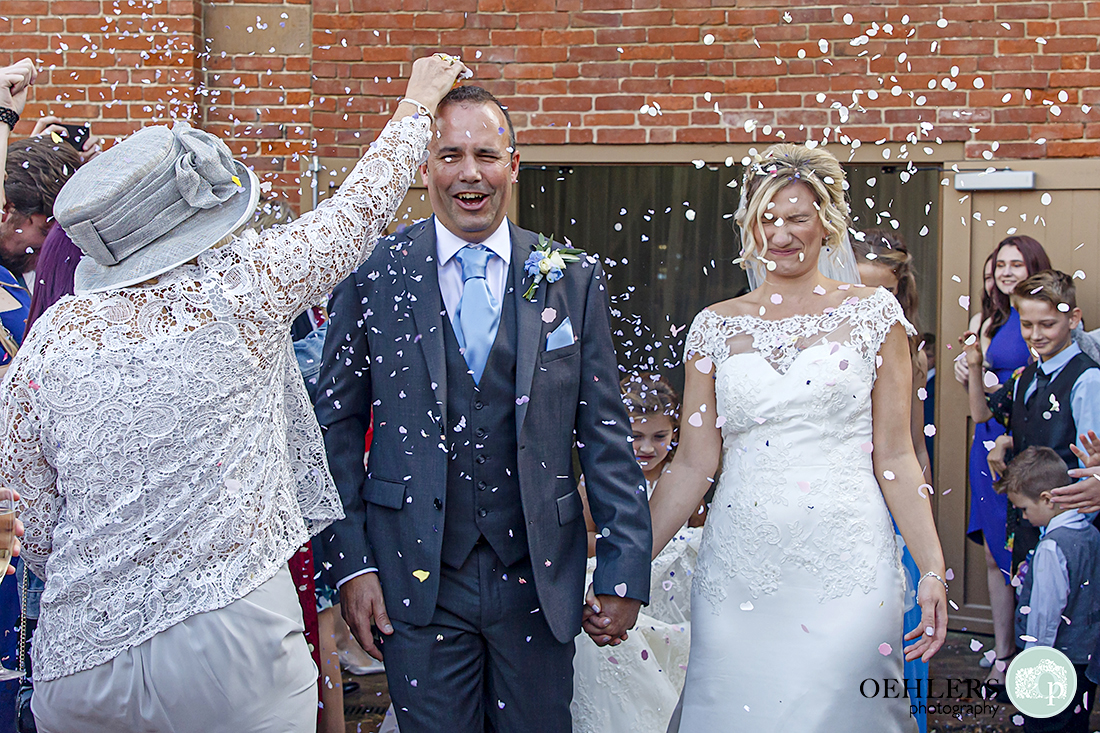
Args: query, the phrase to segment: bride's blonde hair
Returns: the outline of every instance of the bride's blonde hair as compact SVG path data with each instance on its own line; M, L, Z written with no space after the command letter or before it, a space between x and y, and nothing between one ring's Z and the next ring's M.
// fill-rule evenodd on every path
M800 181L812 189L815 196L819 218L827 234L825 245L833 253L839 252L849 225L850 209L844 193L845 174L838 161L831 153L819 148L812 149L802 145L785 143L770 146L746 168L742 189L742 198L734 219L741 232L741 263L743 268L751 261L766 261L767 243L757 241L757 230L762 228L765 215L777 193L789 184Z

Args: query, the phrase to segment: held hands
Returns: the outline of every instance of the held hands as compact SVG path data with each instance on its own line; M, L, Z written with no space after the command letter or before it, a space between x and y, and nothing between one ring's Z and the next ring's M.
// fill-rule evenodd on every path
M378 628L382 634L392 635L394 630L386 612L381 586L375 572L368 572L350 579L340 586L341 612L356 639L368 654L379 661L383 660L382 651L375 643L372 633L372 625Z
M942 583L934 577L925 576L918 585L918 604L922 611L921 622L917 628L905 635L904 640L909 641L920 638L915 643L905 648L905 661L911 661L918 658L927 663L945 642L947 629L947 598L946 589Z
M433 115L439 102L455 84L458 77L468 71L467 67L459 59L443 54L435 54L415 60L411 75L406 88L405 97L425 105Z
M628 630L634 627L641 604L639 600L606 595L596 595L590 584L585 600L582 627L598 646L616 646L628 638Z

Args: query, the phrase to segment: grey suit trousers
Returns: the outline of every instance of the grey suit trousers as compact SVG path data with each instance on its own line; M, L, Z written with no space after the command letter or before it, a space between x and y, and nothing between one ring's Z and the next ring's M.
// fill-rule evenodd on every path
M394 634L382 638L390 691L402 733L570 733L574 643L562 644L555 639L539 606L528 557L506 568L486 542L477 544L461 568L441 567L440 588L435 612L428 626L417 626L394 620Z

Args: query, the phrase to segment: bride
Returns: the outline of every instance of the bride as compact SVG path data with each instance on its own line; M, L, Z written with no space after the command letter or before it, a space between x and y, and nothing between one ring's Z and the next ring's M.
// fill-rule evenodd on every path
M698 559L692 595L691 654L680 713L669 726L672 731L825 731L838 729L879 733L916 730L902 682L903 581L891 514L923 574L917 586L922 625L906 637L905 658L930 659L945 641L947 604L944 562L909 429L911 367L906 331L912 330L889 291L849 285L859 280L847 235L849 221L842 168L830 153L782 143L771 147L747 170L737 220L742 232L742 257L758 287L747 295L711 306L696 316L687 340L685 393L679 453L651 500L655 552L665 545L699 503L721 467Z

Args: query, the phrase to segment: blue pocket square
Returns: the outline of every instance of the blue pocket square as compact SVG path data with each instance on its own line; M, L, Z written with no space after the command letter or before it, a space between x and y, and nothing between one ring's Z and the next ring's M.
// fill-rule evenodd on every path
M546 351L548 352L569 346L575 343L575 339L570 320L567 316L560 325L552 332L547 336L546 345Z

